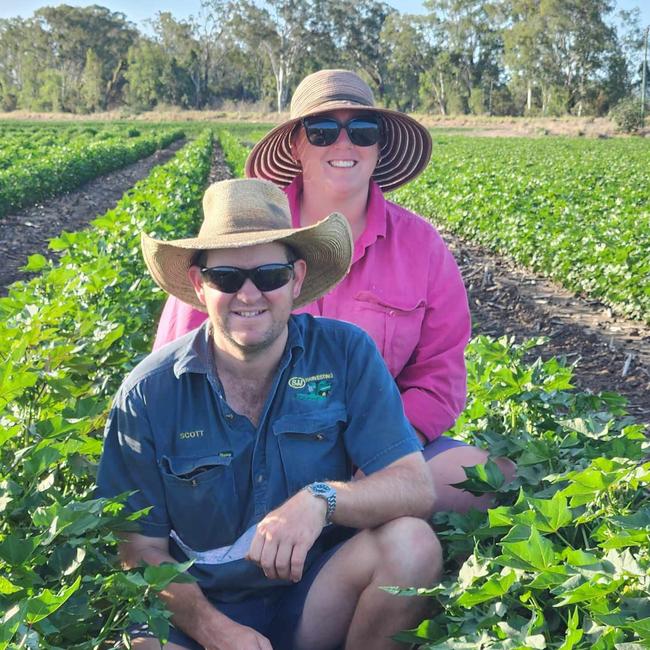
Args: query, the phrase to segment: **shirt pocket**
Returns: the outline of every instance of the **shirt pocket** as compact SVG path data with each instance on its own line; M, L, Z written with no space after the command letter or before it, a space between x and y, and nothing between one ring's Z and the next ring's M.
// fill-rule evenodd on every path
M338 480L347 480L351 477L352 469L346 450L342 434L345 428L347 417L346 409L342 406L313 413L284 415L277 419L273 425L273 432L276 437L289 493L293 495L305 486L315 481Z
M185 543L194 550L202 551L233 543L237 535L240 514L231 456L218 454L196 457L162 456L160 466L166 492L168 510L171 526Z
M392 297L388 298L380 297L369 291L361 291L355 296L354 305L354 311L351 320L365 330L375 342L392 376L395 377L403 370L419 343L425 311L425 303L423 299L400 300Z

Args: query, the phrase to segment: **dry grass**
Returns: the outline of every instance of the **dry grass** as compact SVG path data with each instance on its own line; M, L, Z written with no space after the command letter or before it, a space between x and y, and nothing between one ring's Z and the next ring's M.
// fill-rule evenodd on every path
M534 137L555 136L612 137L619 135L613 122L607 118L579 117L568 116L555 118L467 116L448 116L421 114L415 114L414 117L427 127L436 130L488 137L509 136ZM184 122L247 122L278 123L288 118L288 113L267 112L262 105L231 104L220 110L193 111L170 108L134 114L125 110L119 110L83 115L64 113L41 113L21 111L0 114L1 120L68 121L100 121L131 120L145 122L175 121ZM650 128L645 130L645 136L650 135Z

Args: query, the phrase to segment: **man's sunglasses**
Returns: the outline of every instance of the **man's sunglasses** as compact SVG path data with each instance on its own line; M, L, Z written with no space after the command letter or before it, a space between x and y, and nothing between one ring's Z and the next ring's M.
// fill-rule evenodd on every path
M374 145L380 141L382 134L381 126L376 117L355 117L343 124L334 118L314 116L303 118L302 122L308 142L314 146L323 147L331 145L338 139L341 129L345 129L352 144L363 147Z
M294 262L287 263L271 263L248 269L229 266L203 267L200 270L203 279L211 286L224 293L232 294L238 292L244 284L246 279L250 279L260 292L272 291L286 285L294 275Z

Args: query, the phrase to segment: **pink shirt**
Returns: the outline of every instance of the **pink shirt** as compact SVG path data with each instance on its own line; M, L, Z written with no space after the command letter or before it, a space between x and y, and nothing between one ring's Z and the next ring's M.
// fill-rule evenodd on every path
M454 258L432 225L417 215L385 199L379 187L371 182L365 229L355 243L351 270L344 280L325 296L296 311L352 322L363 328L373 338L401 392L406 414L411 423L431 441L452 426L465 404L466 392L466 376L464 350L470 335L471 324L465 288ZM184 334L204 321L207 315L170 296L165 306L158 329L154 349ZM302 179L299 175L286 190L289 201L294 227L300 227L299 208Z

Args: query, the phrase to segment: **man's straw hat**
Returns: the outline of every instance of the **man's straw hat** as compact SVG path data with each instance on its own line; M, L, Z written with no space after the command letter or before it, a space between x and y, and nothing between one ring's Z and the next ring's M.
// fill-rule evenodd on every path
M141 242L144 259L153 278L163 290L202 311L207 310L197 297L188 275L196 251L240 248L272 242L281 242L289 245L307 264L307 273L299 296L294 302L294 309L310 303L333 288L348 272L351 262L353 247L351 232L346 218L337 212L313 225L296 229L291 227L291 217L287 199L283 191L268 181L248 179L221 181L210 186L203 196L204 220L197 237L168 241L161 241L142 233Z
M305 77L297 87L291 100L290 119L272 130L255 145L247 159L245 171L247 176L269 180L282 187L286 187L301 171L300 164L291 155L291 134L302 118L338 109L349 109L365 113L377 113L381 118L385 134L380 149L379 160L372 177L384 191L393 190L415 178L426 166L430 158L432 145L430 133L419 122L403 113L375 107L371 89L357 74L346 70L321 70Z

